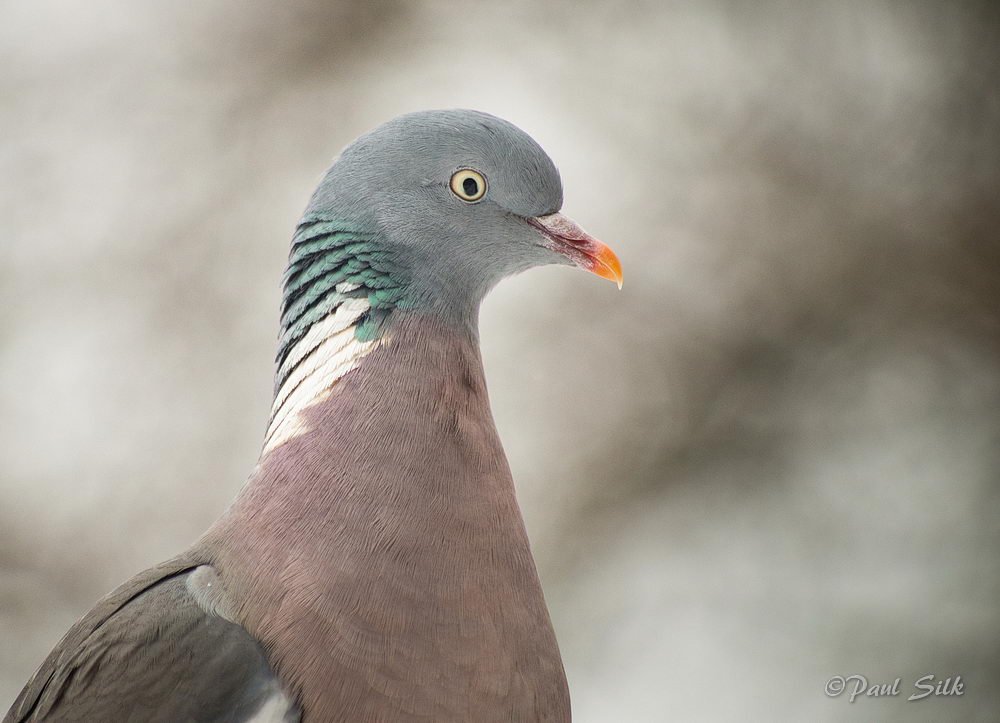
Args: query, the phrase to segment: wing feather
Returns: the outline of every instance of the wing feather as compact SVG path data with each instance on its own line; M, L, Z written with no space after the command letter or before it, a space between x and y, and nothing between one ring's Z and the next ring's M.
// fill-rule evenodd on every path
M24 723L39 721L279 721L289 723L300 720L300 712L281 687L260 644L241 626L192 595L191 580L217 579L210 567L179 558L142 572L106 597L68 631L19 695L3 723Z

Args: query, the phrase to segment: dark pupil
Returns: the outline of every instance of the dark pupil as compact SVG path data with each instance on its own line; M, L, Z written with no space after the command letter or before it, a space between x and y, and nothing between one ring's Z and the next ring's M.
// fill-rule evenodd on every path
M470 177L466 177L463 181L462 185L463 189L467 196L473 196L477 194L478 190L478 184L476 180Z

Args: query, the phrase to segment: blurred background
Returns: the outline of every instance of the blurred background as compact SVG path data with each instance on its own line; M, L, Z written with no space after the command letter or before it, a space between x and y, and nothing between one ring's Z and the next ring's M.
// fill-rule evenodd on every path
M343 144L395 114L423 108L469 106L505 117L531 133L563 172L567 213L619 252L627 275L624 289L563 267L536 270L501 284L482 308L483 350L498 427L507 449L566 665L578 723L685 720L998 720L1000 703L1000 16L989 3L441 2L288 0L282 3L0 1L0 626L0 711L77 616L129 575L186 547L223 510L256 461L269 407L281 277L292 229L320 175ZM848 701L823 694L828 678L857 673L877 684L902 678L900 697ZM906 702L917 677L962 675L964 696Z

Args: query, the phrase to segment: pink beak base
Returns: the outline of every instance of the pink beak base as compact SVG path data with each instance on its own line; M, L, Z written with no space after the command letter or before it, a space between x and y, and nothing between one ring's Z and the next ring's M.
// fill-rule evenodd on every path
M622 267L617 256L609 247L588 234L576 223L559 212L544 216L528 218L528 222L537 229L547 239L549 247L567 257L577 266L616 283L621 290L623 282Z

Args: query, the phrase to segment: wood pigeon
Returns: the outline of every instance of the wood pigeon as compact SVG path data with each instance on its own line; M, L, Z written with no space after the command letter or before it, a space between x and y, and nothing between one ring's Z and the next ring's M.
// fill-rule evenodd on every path
M275 393L261 457L248 482L222 516L189 550L137 575L106 597L72 627L23 689L4 721L570 721L570 705L565 675L503 450L492 419L478 343L477 317L481 299L501 278L541 264L570 263L622 284L621 265L613 252L559 212L563 195L557 168L534 140L507 121L468 109L403 114L359 138L342 151L318 186L294 234L284 286Z

